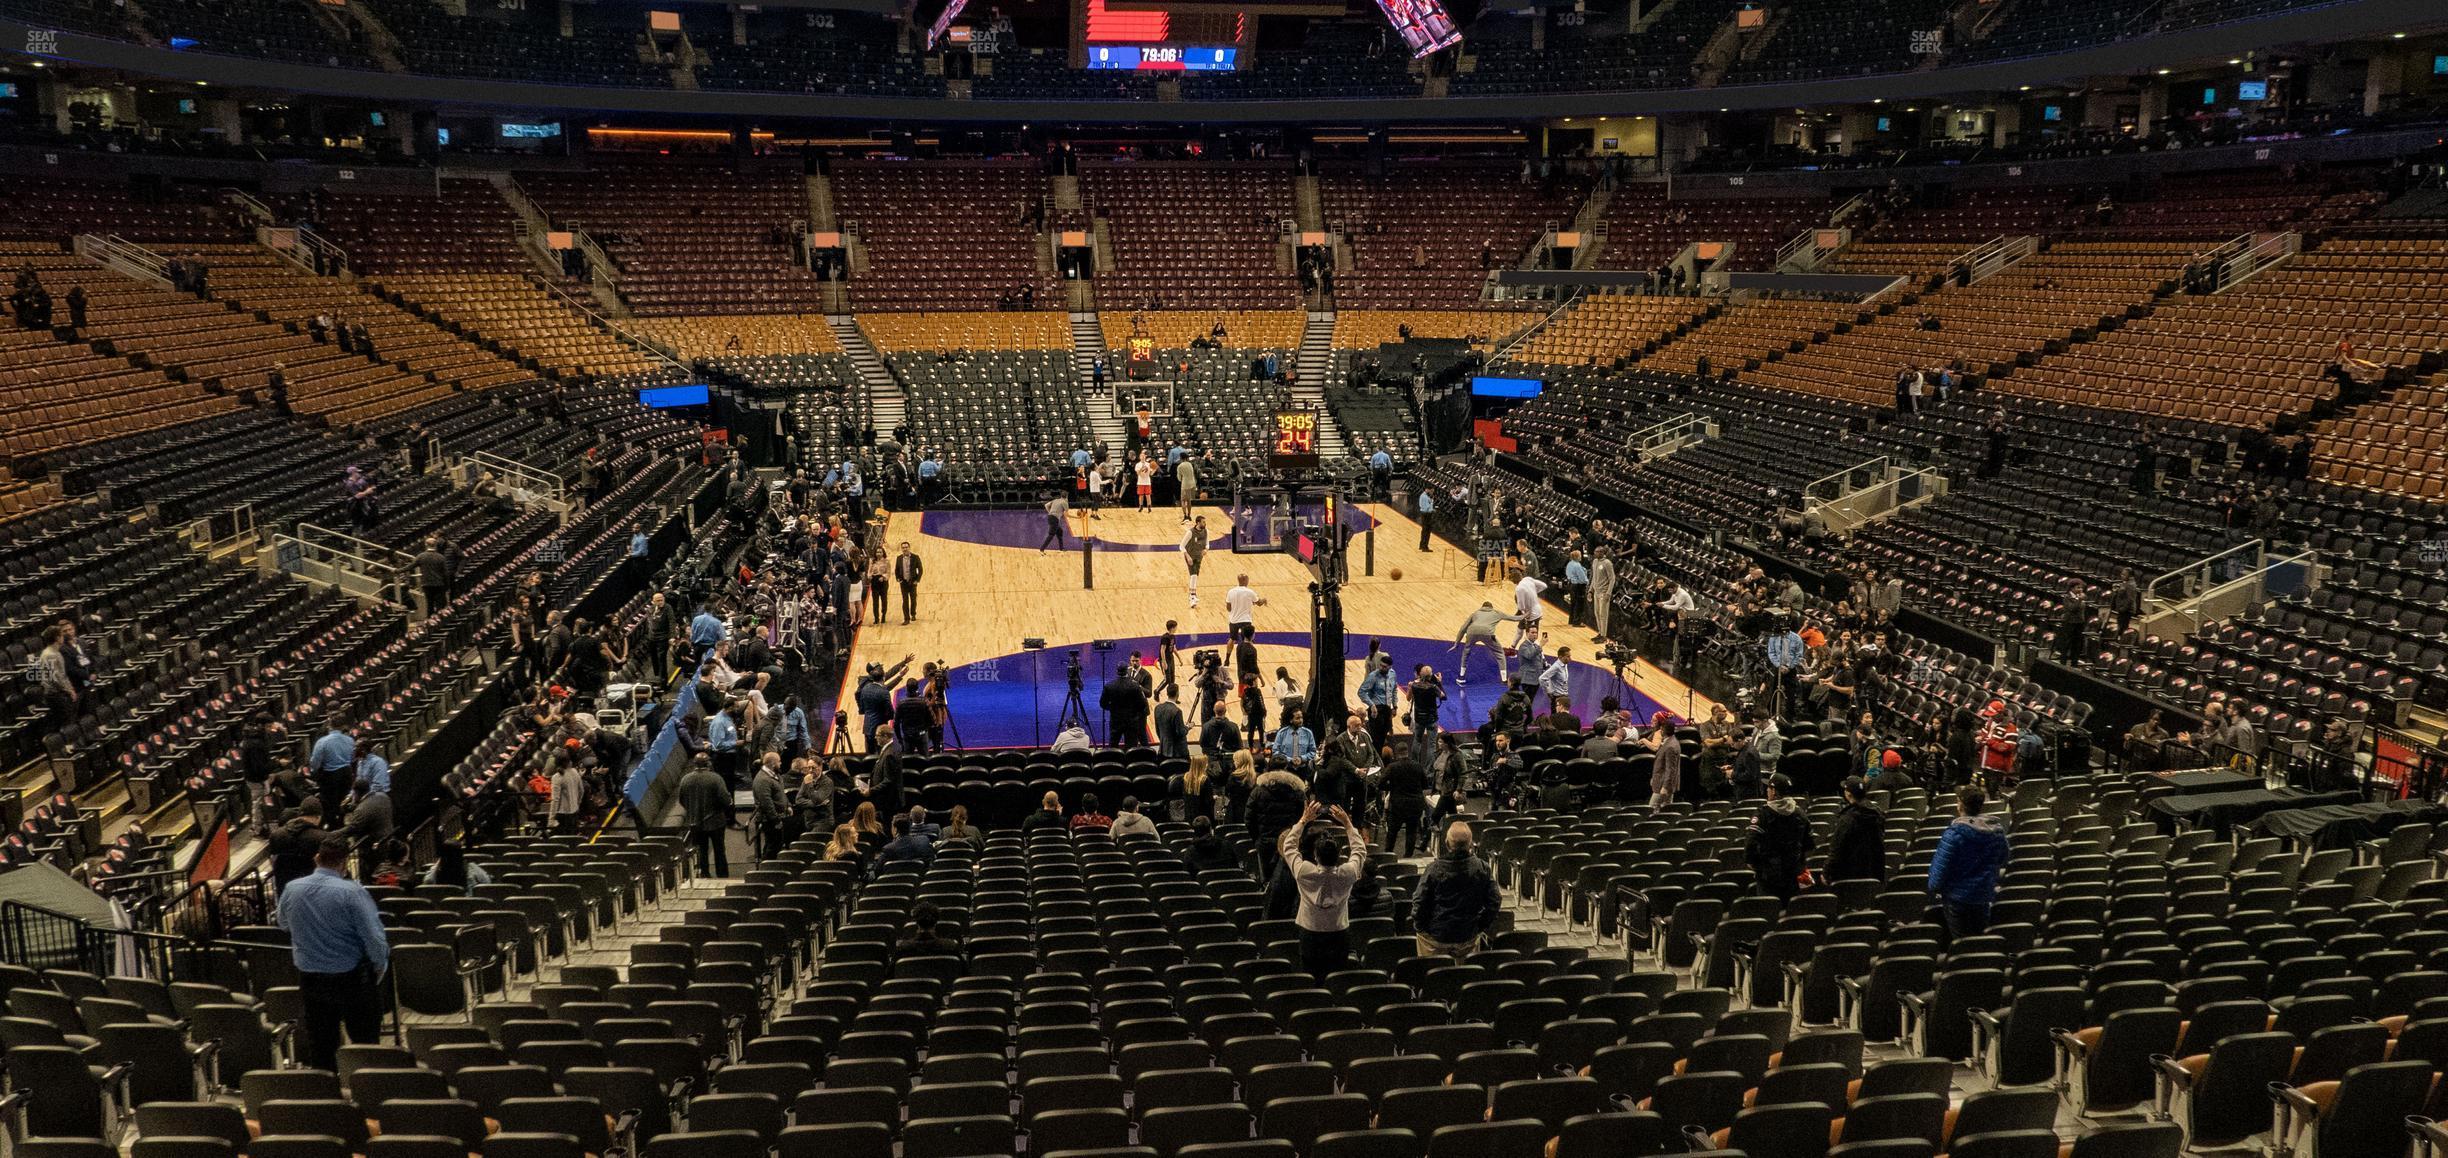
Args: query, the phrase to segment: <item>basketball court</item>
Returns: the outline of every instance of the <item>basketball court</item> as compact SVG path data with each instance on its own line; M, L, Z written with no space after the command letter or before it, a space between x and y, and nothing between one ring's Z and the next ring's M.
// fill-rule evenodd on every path
M1191 652L1227 645L1224 594L1242 572L1266 603L1254 615L1262 673L1285 667L1306 693L1310 645L1310 571L1289 553L1234 554L1228 511L1208 506L1209 539L1196 609L1189 600L1178 509L1106 509L1093 519L1074 514L1064 549L1039 551L1046 518L1036 510L900 512L891 516L889 543L909 542L926 563L917 621L901 625L897 588L887 622L857 629L850 671L912 658L909 676L931 661L951 664L952 746L977 748L1048 744L1056 735L1067 688L1066 653L1078 649L1092 734L1105 740L1099 692L1136 650L1151 663L1167 620L1175 620L1185 711ZM1448 695L1440 721L1446 729L1475 729L1502 690L1491 655L1482 647L1469 656L1467 673L1452 639L1466 617L1483 600L1509 611L1512 589L1495 574L1477 583L1473 558L1438 539L1420 553L1417 524L1381 503L1348 508L1346 522L1375 529L1375 575L1365 574L1366 532L1351 539L1350 581L1341 590L1346 639L1346 699L1356 705L1361 660L1374 638L1392 655L1402 682L1423 661L1442 673ZM1598 640L1587 628L1565 626L1565 610L1551 603L1544 621L1549 646L1572 649L1572 705L1585 722L1597 715L1600 698L1613 694L1646 715L1662 707L1688 719L1703 717L1713 704L1646 662L1625 669L1623 681L1594 659ZM1084 589L1079 532L1094 538L1092 589ZM842 691L839 708L853 713L854 677ZM1042 650L1022 646L1032 636L1046 642Z

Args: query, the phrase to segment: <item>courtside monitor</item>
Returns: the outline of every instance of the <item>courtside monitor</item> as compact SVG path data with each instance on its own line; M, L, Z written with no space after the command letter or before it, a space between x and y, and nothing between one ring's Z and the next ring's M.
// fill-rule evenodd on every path
M1474 397L1489 398L1520 399L1536 398L1543 390L1543 379L1482 376L1474 376L1471 382L1471 392Z
M649 408L674 408L707 406L710 402L710 388L704 384L687 385L644 389L639 390L639 403Z

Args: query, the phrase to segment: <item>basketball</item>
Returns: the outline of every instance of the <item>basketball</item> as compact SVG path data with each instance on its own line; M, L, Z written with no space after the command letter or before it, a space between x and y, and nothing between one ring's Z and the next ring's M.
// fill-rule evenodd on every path
M1398 566L1389 570L1389 578L1394 581L1399 581L1402 577L1402 571Z

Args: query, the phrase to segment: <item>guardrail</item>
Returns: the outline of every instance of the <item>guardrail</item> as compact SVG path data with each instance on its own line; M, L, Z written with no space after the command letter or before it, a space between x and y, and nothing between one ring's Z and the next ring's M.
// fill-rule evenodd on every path
M2289 231L2260 237L2241 246L2239 253L2217 264L2218 281L2213 293L2222 293L2249 280L2263 271L2283 263L2300 252L2302 247L2302 234Z
M1871 485L1886 478L1892 461L1888 456L1879 456L1832 473L1806 485L1802 490L1806 499L1829 503L1860 488Z
M403 604L405 578L413 561L410 556L381 545L314 524L300 523L295 533L274 535L268 565L271 570L330 586L353 597Z
M169 288L174 288L167 272L167 260L163 255L127 240L115 234L78 234L74 240L74 251L79 255L98 262L119 272Z
M277 224L278 218L270 208L243 190L231 188L222 190L220 196L223 201L260 225Z
M673 369L692 374L694 370L679 354L676 348L630 329L548 279L537 279L536 283L566 306L576 311L617 338Z
M1976 248L1957 260L1954 267L1964 271L1965 284L1976 284L2006 269L2037 252L2039 239L2033 235L2010 236L2002 235Z
M1647 461L1666 456L1716 436L1719 429L1715 421L1699 414L1686 414L1656 423L1631 433L1626 442L1640 461Z
M1520 331L1491 354L1487 362L1492 365L1500 362L1569 310L1586 291L1576 286L1566 297L1536 322Z
M243 537L252 537L258 528L252 503L241 503L190 521L182 526L180 533L183 540L196 549L209 550Z
M478 471L491 473L506 495L522 505L550 507L565 512L568 508L565 483L557 474L511 459L483 451L471 451L460 460L463 485L474 485Z
M1905 471L1888 471L1886 476L1821 505L1817 508L1830 533L1842 534L1905 509L1943 497L1950 489L1946 477L1935 468L1924 467Z
M2254 539L2156 576L2144 587L2145 609L2135 626L2143 635L2169 639L2188 638L2207 624L2237 614L2275 595L2291 594L2317 585L2316 554L2308 550L2272 557L2265 541Z

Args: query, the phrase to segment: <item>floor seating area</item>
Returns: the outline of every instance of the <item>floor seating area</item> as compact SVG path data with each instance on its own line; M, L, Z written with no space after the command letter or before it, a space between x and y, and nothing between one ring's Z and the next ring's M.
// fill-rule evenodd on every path
M600 243L618 267L614 280L621 296L641 315L823 312L823 284L810 270L794 262L787 236L791 224L813 219L804 179L797 167L733 169L699 165L675 167L639 163L606 165L585 173L521 173L517 180L553 224L583 228Z
M1298 288L1287 257L1278 259L1280 227L1293 216L1290 163L1259 162L1194 164L1156 161L1094 161L1080 164L1081 198L1101 223L1115 264L1096 278L1096 299L1103 310L1180 308L1194 304L1233 309L1289 308L1296 305Z
M1065 455L1089 443L1089 425L1081 389L1074 376L1070 350L1049 348L981 348L947 361L925 347L899 347L914 351L886 357L908 392L907 419L915 445L948 448L946 474L953 482L1032 487L1055 478L1058 462L1063 480L1069 477Z
M1490 270L1517 266L1545 228L1568 228L1588 188L1585 180L1559 179L1542 183L1520 181L1513 176L1518 165L1498 161L1483 163L1345 163L1324 165L1318 188L1327 229L1341 234L1351 257L1351 267L1337 272L1335 297L1338 307L1425 308L1478 301Z
M856 231L867 261L851 283L852 301L859 310L989 310L1024 286L1033 288L1036 301L1051 307L1062 300L1046 241L1023 221L1023 209L1039 209L1049 197L1041 163L1026 158L1003 161L845 161L831 167L836 210L845 229Z

